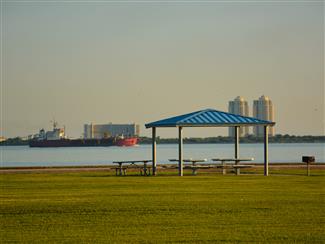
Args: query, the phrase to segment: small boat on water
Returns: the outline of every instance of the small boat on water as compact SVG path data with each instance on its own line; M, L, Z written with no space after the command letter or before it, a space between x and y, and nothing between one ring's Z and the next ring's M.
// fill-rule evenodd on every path
M29 146L32 147L92 147L99 146L103 147L112 146L135 146L138 142L138 137L126 137L122 135L118 136L110 137L86 139L70 139L66 137L65 132L65 128L57 128L57 122L53 121L53 127L52 131L46 131L42 128L29 142Z

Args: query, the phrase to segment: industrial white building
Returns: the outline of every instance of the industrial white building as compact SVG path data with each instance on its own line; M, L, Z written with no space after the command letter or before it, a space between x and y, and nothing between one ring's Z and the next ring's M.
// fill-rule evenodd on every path
M113 137L118 136L125 136L130 137L135 136L139 136L140 132L140 128L139 125L133 124L115 124L109 123L107 124L85 124L84 127L84 138L87 139L98 139L105 138L113 136Z
M239 96L237 96L233 101L229 101L228 108L228 112L234 114L245 116L249 116L249 110L248 103L243 97ZM249 127L245 126L246 127L240 127L239 130L239 137L246 136L249 134ZM234 137L235 135L235 129L231 127L229 129L229 137Z
M274 106L272 102L269 98L269 97L262 95L258 100L254 100L253 105L253 117L263 120L266 120L274 122ZM264 133L264 129L263 126L255 126L253 129L254 136L263 137ZM275 134L275 130L274 126L270 126L268 131L268 135L270 136L274 136Z

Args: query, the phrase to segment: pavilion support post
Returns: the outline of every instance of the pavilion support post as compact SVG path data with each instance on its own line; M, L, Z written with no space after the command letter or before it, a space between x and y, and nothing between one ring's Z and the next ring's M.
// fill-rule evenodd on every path
M178 128L179 136L179 161L178 170L179 172L178 171L179 176L183 176L183 144L182 131L182 127L180 127Z
M268 166L269 162L268 155L268 126L264 126L264 176L268 176L269 174Z
M152 173L155 177L156 173L156 127L152 127Z
M239 126L235 126L235 159L238 159L239 157L239 128L240 128ZM239 175L240 174L240 170L241 169L237 168L234 170L236 171L236 175ZM240 162L236 161L235 163L236 165Z

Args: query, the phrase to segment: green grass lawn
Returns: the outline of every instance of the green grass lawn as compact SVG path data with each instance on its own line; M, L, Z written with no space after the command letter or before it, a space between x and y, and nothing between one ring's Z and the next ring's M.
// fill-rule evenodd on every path
M325 182L324 171L312 171L313 176L307 177L303 175L273 175L266 177L259 175L241 175L199 174L195 176L178 177L169 175L153 177L143 177L137 176L117 177L108 172L98 172L19 174L0 174L1 193L0 218L0 238L2 242L37 242L42 243L65 242L94 243L98 242L115 243L202 243L206 242L215 243L219 242L230 243L242 242L249 243L258 242L289 243L295 242L306 243L325 243Z

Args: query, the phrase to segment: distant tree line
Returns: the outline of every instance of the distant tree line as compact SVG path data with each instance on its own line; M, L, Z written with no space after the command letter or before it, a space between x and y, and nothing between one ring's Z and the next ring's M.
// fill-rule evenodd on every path
M4 141L0 142L0 145L28 145L29 141L20 137L17 137L13 138L9 138Z
M269 142L272 143L325 143L325 136L309 136L311 135L303 136L287 135L283 135L277 134L279 135L271 136L269 138ZM183 142L187 144L212 143L234 143L234 137L222 136L217 137L195 138L183 138ZM241 143L259 143L264 141L264 137L257 137L252 135L248 135L248 136L239 138ZM178 143L178 138L163 138L157 137L157 143L165 144L172 143ZM152 139L148 137L141 137L139 143L142 144L150 144Z
M287 135L289 134L281 135L279 134L268 138L270 143L325 143L325 136L310 136L312 135L303 136ZM198 138L194 137L190 138L183 138L183 142L187 144L214 143L234 143L234 138L226 136L217 136L219 137L214 137ZM4 141L0 142L0 146L13 145L29 145L29 140L18 137L10 138ZM240 138L240 143L259 143L264 141L263 137L256 137L252 135L248 135L248 136ZM169 144L178 143L178 138L163 138L157 137L157 143L164 144ZM139 137L139 144L151 144L151 137Z

